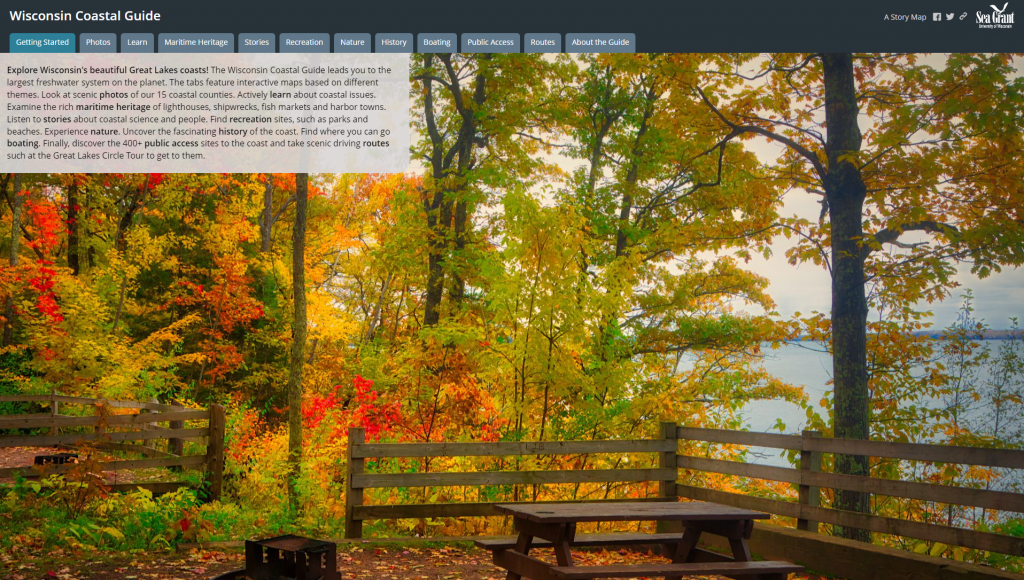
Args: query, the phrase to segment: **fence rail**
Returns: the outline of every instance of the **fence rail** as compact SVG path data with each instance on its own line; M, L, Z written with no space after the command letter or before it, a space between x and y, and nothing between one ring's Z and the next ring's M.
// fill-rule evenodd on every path
M49 395L0 395L0 402L50 403L50 413L33 413L0 416L0 430L50 429L51 435L0 435L0 448L22 447L69 446L87 443L98 448L139 453L145 458L102 462L100 469L116 471L166 467L179 470L183 467L197 467L205 472L211 498L220 498L223 483L225 416L223 407L214 404L208 409L186 409L178 406L149 402L116 401L53 394ZM119 489L144 487L159 494L189 485L183 482L148 482L143 484L118 484L112 487ZM95 406L96 416L71 416L59 414L60 403ZM184 455L184 440L195 440L207 444L204 455ZM32 467L0 468L0 479L16 475L31 476L35 474ZM151 446L125 443L131 441L155 441L166 440L166 451ZM49 473L65 473L74 468L70 465L54 465L46 467ZM62 428L93 428L90 433L61 433ZM109 414L110 409L136 409L138 413L122 414ZM207 422L207 426L185 428L185 421ZM108 431L108 427L129 430Z
M818 532L818 522L1024 557L1024 539L975 530L820 507L820 488L863 492L881 496L914 499L945 504L1024 513L1024 494L870 477L821 472L821 454L826 453L864 455L894 459L1024 469L1024 451L824 438L813 432L796 435L769 434L685 427L679 427L676 434L682 440L795 450L800 452L800 469L760 465L685 455L677 455L677 466L682 469L790 483L799 486L799 501L792 502L733 493L680 484L676 492L682 497L731 505L798 519L799 529Z
M496 515L493 506L500 502L386 505L363 505L365 489L377 488L594 483L659 482L659 496L648 501L676 501L676 423L663 423L661 439L643 440L500 442L365 444L365 430L351 427L349 434L346 510L346 538L362 538L363 520L444 517L475 517ZM365 459L403 457L490 457L513 456L607 454L645 453L658 455L658 468L599 469L583 470L450 472L378 474L364 473ZM575 500L584 503L616 500Z

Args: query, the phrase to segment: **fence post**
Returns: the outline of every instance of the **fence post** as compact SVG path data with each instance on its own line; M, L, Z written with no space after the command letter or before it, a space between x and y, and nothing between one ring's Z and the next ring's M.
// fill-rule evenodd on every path
M225 410L223 406L213 403L210 408L209 430L206 471L209 484L210 500L218 500L221 496L223 484L224 454L224 446L226 430Z
M347 454L347 461L345 523L345 538L362 538L362 520L355 519L355 508L363 504L363 489L354 486L354 476L363 473L364 461L362 457L357 458L353 457L353 451L354 445L365 443L365 428L351 427L349 431Z
M805 450L806 445L801 444L799 469L814 472L821 472L822 457L820 452ZM820 488L816 486L801 485L799 487L799 504L804 505L818 507L820 503ZM797 522L797 529L819 533L819 522L801 518ZM817 431L805 430L801 433L805 437L820 437L821 433Z
M54 420L51 432L52 435L58 435L59 431L55 420L59 414L59 404L56 398L56 392L54 388L51 392L51 416Z
M177 438L168 438L167 446L167 450L171 455L180 456L184 455L184 440ZM167 426L171 429L178 430L183 429L185 425L185 421L170 421ZM172 466L171 471L179 474L182 470L181 466ZM184 407L180 407L176 405L174 410L184 410ZM212 429L212 415L213 411L211 406L211 421L210 425ZM223 407L221 409L223 414Z
M661 439L671 442L672 450L661 452L659 456L659 468L671 468L676 475L668 480L659 481L659 497L670 498L674 501L678 501L677 484L678 465L677 458L678 449L677 434L677 424L673 422L660 422ZM663 533L682 531L680 522L658 521L656 525L656 532Z

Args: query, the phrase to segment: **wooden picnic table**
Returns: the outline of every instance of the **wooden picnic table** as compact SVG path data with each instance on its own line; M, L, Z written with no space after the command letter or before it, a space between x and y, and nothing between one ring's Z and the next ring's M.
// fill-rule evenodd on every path
M754 520L768 518L768 514L707 502L624 502L620 503L571 503L501 504L494 507L502 514L512 516L514 525L519 534L517 539L479 540L476 545L492 550L495 564L508 571L505 580L553 580L606 578L661 577L672 580L691 575L722 575L763 580L785 580L790 573L802 571L802 567L785 562L753 562L747 543L752 531ZM571 551L575 547L637 545L662 545L671 562L607 566L575 566ZM614 521L673 521L682 523L682 532L651 534L575 534L578 523ZM732 553L730 557L696 547L703 533L721 536L728 540ZM557 564L552 565L530 555L531 548L553 548Z

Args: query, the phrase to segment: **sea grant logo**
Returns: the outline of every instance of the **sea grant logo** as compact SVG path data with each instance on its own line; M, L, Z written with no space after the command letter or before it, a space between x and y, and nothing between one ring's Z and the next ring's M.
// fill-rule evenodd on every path
M979 11L976 13L978 28L989 28L993 29L1000 28L1012 28L1014 20L1014 16L1013 12L1007 13L1008 1L1001 8L996 5L989 5L992 9L991 13Z

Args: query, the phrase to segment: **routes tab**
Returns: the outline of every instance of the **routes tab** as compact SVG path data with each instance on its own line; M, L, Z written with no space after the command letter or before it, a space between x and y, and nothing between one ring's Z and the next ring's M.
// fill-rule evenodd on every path
M520 35L517 33L463 33L461 39L462 44L461 51L469 53L516 53L521 52L520 41Z
M524 52L531 53L558 53L562 52L562 37L560 33L526 33L524 39Z

